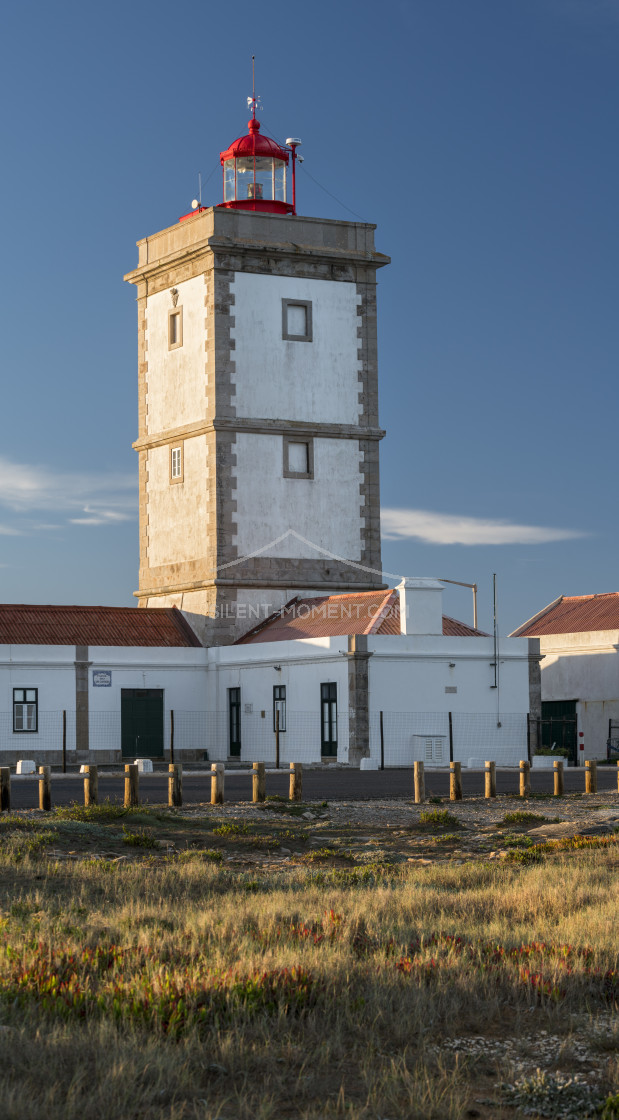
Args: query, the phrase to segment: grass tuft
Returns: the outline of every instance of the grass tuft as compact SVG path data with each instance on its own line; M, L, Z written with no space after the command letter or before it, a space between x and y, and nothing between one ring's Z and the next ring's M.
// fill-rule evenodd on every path
M506 813L503 819L503 824L518 824L541 823L548 821L547 817L528 811L519 810Z
M419 823L423 825L436 825L441 827L462 828L461 822L446 809L442 810L435 809L433 810L422 810L419 817Z

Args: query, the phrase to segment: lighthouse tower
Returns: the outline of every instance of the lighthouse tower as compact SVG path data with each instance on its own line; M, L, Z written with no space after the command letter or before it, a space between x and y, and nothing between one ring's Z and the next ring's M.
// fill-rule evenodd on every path
M293 596L382 587L379 518L379 428L377 390L376 270L390 261L374 249L374 225L297 216L295 182L298 139L281 146L261 133L253 97L248 131L222 153L223 202L211 207L198 206L170 227L138 242L139 265L124 278L137 287L139 355L139 431L134 446L139 455L140 562L138 598L140 606L179 606L206 645L230 643Z

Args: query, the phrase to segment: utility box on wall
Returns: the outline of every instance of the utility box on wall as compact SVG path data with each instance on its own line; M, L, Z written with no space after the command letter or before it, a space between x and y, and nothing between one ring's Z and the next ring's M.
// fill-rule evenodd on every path
M427 735L415 734L412 736L413 744L413 761L421 761L433 765L449 765L449 750L446 735Z

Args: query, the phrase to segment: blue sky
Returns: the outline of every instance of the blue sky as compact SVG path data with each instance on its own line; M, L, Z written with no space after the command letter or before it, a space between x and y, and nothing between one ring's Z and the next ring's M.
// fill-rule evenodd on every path
M511 630L558 595L619 590L614 492L617 452L617 206L619 170L616 123L619 94L619 0L345 0L308 6L202 3L184 8L155 0L93 5L34 2L8 8L0 46L0 83L5 113L0 201L4 216L0 311L3 338L0 428L0 600L132 604L137 578L136 438L137 434L135 293L121 277L137 263L136 239L172 224L190 207L201 171L207 205L221 201L219 152L245 130L254 52L263 126L278 137L302 136L305 162L297 183L300 213L377 222L376 245L393 260L379 275L381 422L389 431L381 450L381 490L385 513L384 567L392 573L434 575L480 584L480 624L490 626L492 572L498 573L500 630ZM450 588L444 601L447 612L470 619L470 592Z

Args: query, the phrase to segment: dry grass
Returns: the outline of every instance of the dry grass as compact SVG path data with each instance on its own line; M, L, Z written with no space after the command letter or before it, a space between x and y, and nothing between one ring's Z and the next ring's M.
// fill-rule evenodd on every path
M458 1055L447 1044L457 1036L526 1040L542 1029L560 1035L566 1046L580 1023L598 1040L600 1092L616 1091L617 1043L605 1020L617 1000L616 847L546 852L536 864L438 862L425 866L396 861L396 850L361 863L360 837L296 820L292 832L285 818L234 828L211 812L200 819L143 811L133 814L57 814L45 821L17 817L0 820L0 1115L7 1120L108 1120L129 1117L141 1120L259 1120L346 1117L350 1120L455 1120L469 1116L495 1118L516 1116L494 1089L505 1073L494 1060ZM299 849L284 863L271 855L279 846ZM127 844L128 835L154 839L156 848ZM314 842L315 865L302 857ZM449 822L436 821L439 836Z

